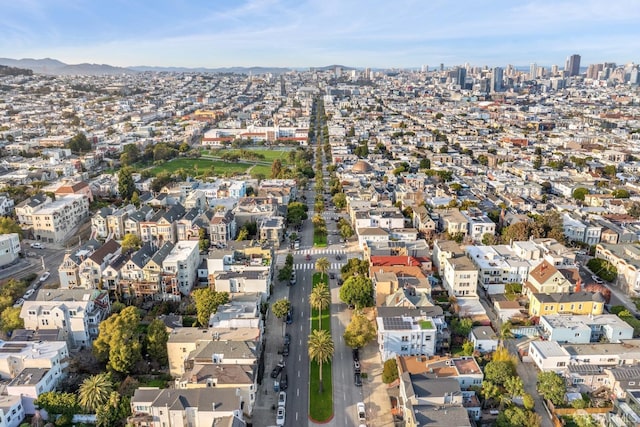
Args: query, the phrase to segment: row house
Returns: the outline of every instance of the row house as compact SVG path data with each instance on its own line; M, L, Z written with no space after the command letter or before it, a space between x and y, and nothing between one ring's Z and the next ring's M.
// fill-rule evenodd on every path
M227 292L231 294L244 293L259 293L264 301L270 296L271 275L269 269L265 268L258 270L230 271L220 271L210 274L210 285L214 286L217 291Z
M80 275L80 265L102 245L98 241L92 239L86 242L74 252L67 252L64 257L62 262L58 269L60 284L60 289L67 289L78 288L82 286Z
M298 193L297 184L295 180L291 179L265 179L260 182L257 194L260 197L272 197L277 199L280 204L285 206L289 204L289 202L297 199Z
M18 233L8 233L6 234L0 234L0 267L7 266L12 264L17 261L19 257L22 250L20 243L20 237Z
M214 211L209 211L205 213L205 215L209 222L208 227L209 235L209 239L212 246L223 246L235 239L237 232L237 226L234 214L229 210L221 211L218 210Z
M273 217L263 217L258 220L257 225L259 240L266 242L271 245L276 249L280 247L280 245L284 239L285 223L285 218L280 216Z
M0 194L0 216L8 216L12 214L14 210L14 200L11 198L6 194Z
M137 236L141 236L141 223L145 222L151 219L154 214L153 208L149 206L145 205L135 211L129 212L127 216L124 220L124 231L123 235L128 234L132 234Z
M97 238L104 239L108 238L110 236L116 240L120 240L124 237L125 231L125 220L131 212L136 210L135 206L131 205L126 206L118 209L110 207L106 207L99 210L91 218L92 230Z
M520 258L510 247L505 245L487 246L480 246L470 245L465 248L467 255L478 269L478 286L482 287L488 294L503 294L505 291L505 285L509 283L523 283L527 278L531 269L541 261L524 259Z
M145 298L157 298L164 293L162 288L163 272L163 262L175 246L171 242L167 242L155 252L142 268L143 277L142 279L131 282L130 286L132 290L133 296Z
M468 234L469 226L469 220L456 208L450 208L448 209L434 209L432 213L432 218L437 224L438 231L446 232L451 236L455 235L460 233L465 236Z
M31 228L34 224L34 220L33 215L41 208L52 201L50 197L43 193L40 193L30 197L15 206L15 213L19 222L23 228Z
M600 243L596 247L595 257L610 262L617 270L619 279L623 281L627 288L628 292L634 295L640 292L640 246L636 244L620 244L616 245Z
M162 262L163 282L163 295L174 295L174 298L179 300L180 296L185 296L190 294L196 281L198 265L200 264L199 245L199 241L179 241L174 245L169 253Z
M160 210L148 220L140 223L140 237L143 242L151 242L154 247L160 248L166 242L174 243L177 241L176 222L184 216L185 212L184 208L180 205L175 205L170 208Z
M443 284L447 290L450 296L454 296L457 298L464 298L477 299L478 269L455 242L451 241L434 241L433 258L434 266L438 267L438 271L443 280Z
M197 208L190 208L176 223L176 230L177 240L199 240L200 236L200 230L204 229L206 232L208 227L204 216L200 214L200 210Z
M146 242L141 248L131 255L125 263L119 269L120 278L117 282L116 289L114 289L116 294L129 298L135 295L133 284L145 281L145 272L143 269L155 253L150 243Z
M470 210L460 212L467 221L468 227L466 234L475 242L481 242L485 234L495 235L496 225L488 216L479 209L475 208L468 209Z
M575 214L569 213L565 213L562 215L563 227L563 232L566 238L570 241L579 242L591 245L595 245L599 243L601 238L602 227L596 223L578 218Z
M35 301L27 300L23 305L20 312L20 316L23 320L25 329L36 330L59 330L62 336L72 348L81 348L90 347L93 341L98 335L98 329L100 322L110 314L111 307L108 292L97 290L54 290L44 289L39 291Z
M114 240L108 240L91 254L82 261L78 267L78 274L80 282L79 287L87 289L94 289L101 288L102 276L104 270L114 258L120 255L121 245Z

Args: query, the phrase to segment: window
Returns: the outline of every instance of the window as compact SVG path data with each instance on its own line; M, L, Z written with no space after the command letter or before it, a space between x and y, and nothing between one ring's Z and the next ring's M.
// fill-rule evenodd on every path
M430 336L432 335L426 335L424 339L426 340L424 341L430 341L432 337Z
M407 345L403 345L402 347L401 345L401 351L405 352L408 351L408 347Z
M567 364L564 362L557 362L557 367L563 367Z
M401 340L403 341L401 342L408 342L409 338L408 340L408 336L402 336Z

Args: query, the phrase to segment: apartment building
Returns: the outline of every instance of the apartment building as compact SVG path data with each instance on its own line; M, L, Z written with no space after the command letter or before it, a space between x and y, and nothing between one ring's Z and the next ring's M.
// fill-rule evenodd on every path
M45 194L41 193L30 197L22 202L15 206L15 213L20 224L25 228L29 228L33 227L34 223L33 215L42 207L51 202L51 198Z
M640 292L640 246L636 244L622 244L616 245L600 243L596 247L595 257L606 260L616 267L618 274L618 279L622 280L628 291L634 295Z
M111 307L108 292L99 290L61 290L43 289L37 292L35 301L29 300L25 301L20 312L20 316L23 320L25 329L38 330L58 330L71 348L90 347L93 341L98 335L98 329L100 322L110 314Z
M257 224L259 239L271 245L275 248L279 248L284 239L285 223L285 217L275 216L277 217L268 217L260 218Z
M599 342L604 339L608 342L615 343L633 338L633 328L618 316L610 314L592 315L544 315L540 317L539 325L545 339L562 343L584 344L592 342Z
M172 248L170 252L162 262L163 279L166 287L170 285L171 292L167 288L166 294L171 293L176 294L176 291L183 295L189 295L195 283L197 274L197 268L200 263L199 250L199 241L178 241Z
M79 248L73 252L69 251L65 253L63 260L58 269L60 284L60 289L69 289L81 287L82 283L80 275L80 265L92 255L96 250L102 246L98 241L93 239L86 242Z
M245 223L255 222L257 223L259 219L272 217L279 215L278 208L279 204L275 198L267 197L244 197L239 199L237 204L233 210L233 213L238 227L242 227Z
M593 293L583 291L572 293L529 293L529 316L539 316L561 314L590 315L600 315L604 312L605 299L600 292Z
M432 212L432 218L437 223L439 231L447 232L451 236L460 233L465 236L468 234L469 226L469 220L456 208L450 208L446 209L434 209Z
M261 295L262 300L266 300L270 294L271 276L269 268L264 268L257 270L231 271L220 271L210 274L210 285L214 286L217 291L223 291L231 294L242 293L257 293Z
M0 194L0 215L3 216L8 216L12 214L14 210L14 200L11 198L6 194Z
M209 238L212 246L223 246L235 239L237 232L237 226L234 214L229 210L225 210L223 211L218 211L205 213L205 214L209 221Z
M432 318L426 316L423 311L409 309L402 307L378 307L378 313L376 320L378 327L378 343L381 359L385 361L396 356L405 356L412 355L431 356L435 354L436 349L437 331Z
M21 251L20 238L18 233L9 233L0 235L0 267L8 266L16 262L20 255Z
M478 283L488 294L503 294L505 291L505 285L509 283L523 283L527 278L531 269L535 267L541 260L536 260L522 259L509 245L483 246L468 245L465 249L467 255L478 269Z
M484 235L488 234L492 236L495 235L496 225L487 215L477 208L470 208L469 210L459 212L466 219L468 226L466 234L476 243L482 242Z
M25 417L25 411L22 399L19 395L5 395L0 397L0 427L17 427L21 424Z
M562 216L564 236L570 241L580 242L591 245L597 245L600 241L602 231L602 227L596 223L593 223L587 220L583 220L573 213L564 213Z
M443 283L450 296L454 296L458 298L477 299L478 270L470 259L464 255L457 255L445 259L443 271Z

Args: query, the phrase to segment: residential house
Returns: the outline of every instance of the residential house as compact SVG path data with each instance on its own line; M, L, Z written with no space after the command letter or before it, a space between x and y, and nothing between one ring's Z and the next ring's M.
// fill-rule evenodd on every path
M284 239L285 221L284 217L277 216L275 217L263 217L258 220L257 224L259 239L271 245L275 248L279 248L281 243Z
M466 219L468 226L466 234L476 243L482 242L484 234L495 235L496 225L484 212L477 208L470 208L469 210L459 212Z
M495 351L498 347L500 341L498 336L493 329L489 326L475 326L469 334L469 341L473 343L474 349L482 353L486 353Z
M191 208L185 213L183 217L176 222L176 228L177 240L199 240L201 231L199 230L203 230L208 235L208 221L205 216L200 214L200 211L196 208Z
M130 287L134 296L138 297L155 299L160 300L168 300L173 293L171 292L167 295L162 286L163 272L163 263L166 258L173 249L175 244L167 241L162 247L155 252L142 268L143 278L140 280L135 280L131 282Z
M451 236L459 234L466 236L469 229L469 220L456 208L449 208L445 209L434 209L432 213L432 217L437 223L438 227L438 231L446 232Z
M88 289L96 289L101 288L102 275L104 270L114 258L120 255L121 245L114 240L110 239L98 248L92 253L83 259L78 266L79 286Z
M66 289L77 288L82 286L80 275L80 264L84 261L100 247L103 246L97 241L92 239L86 242L74 252L66 252L62 262L58 269L60 284L60 289Z
M176 222L184 216L185 210L181 205L177 204L167 209L161 209L152 216L148 221L144 221L140 223L140 237L143 242L150 242L154 247L159 248L166 242L174 243L177 241Z
M106 239L109 235L109 230L107 220L108 216L112 214L113 209L109 207L105 207L98 210L91 218L92 233L96 237L100 239Z
M520 257L511 247L506 245L484 246L468 245L465 249L467 255L478 269L478 286L481 286L487 293L492 295L505 293L505 285L512 283L523 283L527 278L530 272L542 260L538 259L532 260Z
M436 228L436 223L432 220L426 207L422 206L414 206L413 209L413 227L417 229L421 233L428 237L432 236L435 232Z
M25 411L22 399L19 395L0 395L0 427L17 427L21 424L25 417Z
M42 393L54 391L65 374L60 367L55 366L51 368L39 367L33 367L25 368L16 375L6 386L6 392L9 396L13 396L19 398L22 404L23 414L34 415L36 411L36 406L34 403Z
M96 290L61 290L43 289L37 292L36 300L26 300L20 311L20 316L23 320L25 329L38 330L56 329L62 332L62 336L71 348L79 348L90 347L93 341L98 335L98 329L100 322L110 314L111 308L108 292L95 289Z
M573 287L572 283L555 267L544 259L540 264L531 270L524 284L523 289L523 294L540 293L552 294L559 293L568 293Z
M121 240L126 233L125 221L131 213L136 212L135 206L130 204L118 209L113 210L106 218L107 224L108 232L114 239ZM141 208L141 211L150 210L147 206L145 209ZM138 231L132 234L139 235L139 228Z
M217 210L214 212L210 212L206 213L206 216L209 220L209 238L212 246L223 246L235 239L237 232L237 227L234 215L230 210L221 211Z
M565 212L562 216L563 224L563 230L564 234L569 241L579 242L594 246L600 242L602 227L596 223L593 223L587 220L583 220L574 214Z
M141 224L151 219L154 214L153 208L149 206L145 205L135 211L129 212L127 216L124 220L124 234L132 234L142 238L141 229Z
M602 314L604 310L605 299L599 291L594 293L583 291L572 293L553 293L549 294L541 293L535 293L529 294L529 316L539 316L559 314L596 315Z
M15 208L15 213L19 222L23 228L31 228L34 224L34 220L33 216L38 210L46 205L46 204L51 203L51 198L44 193L40 193L30 197L27 199L19 203Z
M8 266L15 263L19 258L21 252L20 237L18 233L9 233L0 235L0 267Z
M140 282L145 281L145 273L143 269L155 253L150 243L147 242L137 251L127 259L125 263L120 269L120 278L117 284L118 288L115 293L126 298L134 297L136 289L140 289ZM152 286L157 283L151 280L147 285ZM133 283L137 283L135 287Z
M189 295L196 281L197 269L200 262L199 251L199 241L179 241L174 245L169 253L162 263L163 278L165 289L167 294L171 293L177 297Z
M607 414L607 427L640 427L640 389L630 386L624 399L613 399L614 409Z
M628 340L633 338L633 328L628 324L617 316L612 314L590 315L567 315L557 314L555 315L544 315L540 317L539 325L545 339L562 343L584 344L592 342L600 342L603 338L608 342L617 343L623 340Z
M596 246L595 257L610 262L616 269L618 273L618 277L623 283L630 293L634 295L640 293L640 246L636 244L627 244L613 245L601 243Z
M86 196L90 203L93 201L93 195L89 184L83 181L70 184L64 184L57 188L55 191L56 198L57 197L73 194L78 195L82 195Z
M6 194L0 194L0 216L8 216L12 214L14 210L14 200L11 198Z
M267 218L279 215L278 208L279 204L275 198L267 197L244 197L239 199L237 204L233 210L233 212L236 222L238 228L242 227L245 223L256 222L262 218Z
M378 342L381 359L386 361L390 358L400 355L418 355L431 356L435 354L437 335L437 330L431 318L426 316L423 311L409 309L401 307L379 307L376 319L378 327Z
M373 243L385 242L389 242L389 233L381 228L377 227L369 227L365 228L361 228L357 229L359 247L363 249L367 246Z
M44 204L33 210L31 216L33 233L36 240L54 243L63 243L76 226L80 225L89 214L89 199L84 195L77 195L73 194L60 197L52 202Z
M240 400L234 388L203 388L178 390L172 389L146 388L140 388L135 391L131 401L131 415L127 420L127 424L137 427L178 427L223 425L233 427L246 427L242 414L244 402Z
M270 293L271 275L269 269L262 269L260 270L230 271L220 271L210 274L210 285L214 286L217 291L223 291L231 294L238 293L259 293L264 301L269 297Z

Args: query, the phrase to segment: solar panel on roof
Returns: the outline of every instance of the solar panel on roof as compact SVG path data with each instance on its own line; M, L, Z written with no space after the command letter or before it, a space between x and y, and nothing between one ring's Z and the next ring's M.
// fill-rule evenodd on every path
M409 322L405 322L402 318L396 317L390 317L386 318L383 318L383 324L385 329L402 330L408 330L412 329L412 326Z

